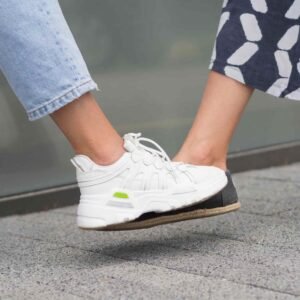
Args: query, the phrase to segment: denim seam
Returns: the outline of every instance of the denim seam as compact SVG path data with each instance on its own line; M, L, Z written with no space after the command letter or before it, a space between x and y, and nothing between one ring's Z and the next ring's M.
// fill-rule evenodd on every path
M37 110L46 106L59 99L64 97L65 96L69 93L76 89L80 88L81 86L86 84L90 82L92 83L93 81L94 80L90 79L89 80L80 84L76 86L71 88L65 92L61 95L54 98L44 103L37 107L27 111L28 114L33 113Z
M91 79L74 87L63 94L62 95L44 103L43 105L39 106L39 107L29 111L27 111L28 116L31 121L35 120L54 112L62 107L78 98L89 91L94 90L94 89L99 90L97 84Z

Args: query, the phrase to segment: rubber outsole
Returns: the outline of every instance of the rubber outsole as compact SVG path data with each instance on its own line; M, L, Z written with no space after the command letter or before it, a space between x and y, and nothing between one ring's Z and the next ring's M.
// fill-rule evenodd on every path
M135 220L145 213L150 212L162 213L164 212L178 210L178 209L190 206L203 202L221 190L226 185L227 181L227 177L220 177L219 179L214 181L210 185L205 185L205 189L197 190L192 199L172 198L168 201L164 200L154 199L145 204L145 207L137 209L118 209L106 206L102 206L96 202L83 201L81 200L78 208L77 223L78 227L82 229L93 230L104 230L113 226L125 224L129 224L130 222Z
M111 225L97 229L97 231L119 231L136 230L145 229L161 225L190 220L210 217L224 214L236 211L241 207L240 202L236 202L238 203L231 204L223 207L219 207L210 209L197 209L193 211L189 212L180 213L168 216L154 217L154 218L136 222L137 221L133 221L121 224ZM84 228L82 228L88 230L90 229Z

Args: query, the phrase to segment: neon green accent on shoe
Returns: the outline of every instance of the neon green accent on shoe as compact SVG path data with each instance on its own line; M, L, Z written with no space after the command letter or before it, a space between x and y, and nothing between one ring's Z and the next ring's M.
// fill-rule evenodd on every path
M119 198L123 198L124 199L129 198L128 194L123 192L115 192L113 195L114 197Z

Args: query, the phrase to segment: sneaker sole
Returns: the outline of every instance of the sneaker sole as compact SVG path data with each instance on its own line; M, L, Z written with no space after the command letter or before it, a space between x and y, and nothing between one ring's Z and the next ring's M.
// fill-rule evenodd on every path
M107 203L112 200L116 203L116 199L110 199L112 197L103 195L88 197L90 198L85 197L81 198L80 203L78 207L77 220L78 227L82 229L93 230L102 230L112 225L123 224L134 220L138 218L143 214L149 212L155 212L160 213L175 210L200 203L206 200L217 193L224 188L227 183L227 178L224 174L224 177L220 175L219 177L214 179L210 184L206 183L203 188L191 193L185 195L179 194L177 196L173 195L162 195L158 198L151 199L139 198L141 199L130 200L127 202L123 199L119 201L120 207L114 207L107 205L103 205L103 203ZM124 207L125 204L129 205L133 208ZM167 197L169 197L169 201L165 201ZM137 207L142 203L143 207Z
M132 230L145 229L161 225L190 220L210 217L224 214L232 212L237 211L241 206L239 202L223 207L214 208L210 209L197 209L191 212L179 213L175 215L156 217L155 218L137 222L132 222L121 224L115 225L111 225L101 230L106 231L119 231Z

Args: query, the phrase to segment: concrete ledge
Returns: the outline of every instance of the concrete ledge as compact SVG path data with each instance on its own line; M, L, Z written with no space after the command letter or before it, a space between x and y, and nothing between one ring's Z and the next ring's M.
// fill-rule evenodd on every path
M0 217L2 217L17 214L24 214L73 205L77 203L79 198L79 191L75 183L70 185L55 188L42 190L19 195L13 195L6 197L0 199ZM252 150L245 151L229 154L228 161L229 169L234 173L241 172L249 170L267 168L269 167L285 165L300 161L300 141L296 142L275 145Z
M232 153L229 155L228 160L229 169L234 173L246 171L256 169L261 169L271 167L286 165L300 161L300 141L296 141L294 142L274 145L240 152Z
M0 217L18 214L24 214L51 209L73 205L77 203L79 199L80 194L76 184L65 186L22 194L20 195L13 195L8 197L0 198Z

